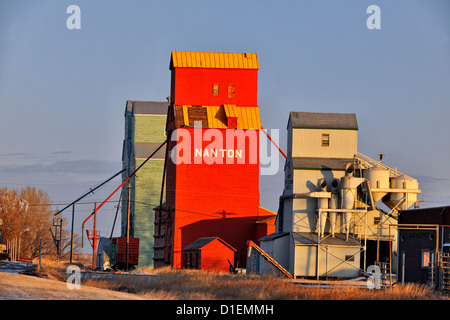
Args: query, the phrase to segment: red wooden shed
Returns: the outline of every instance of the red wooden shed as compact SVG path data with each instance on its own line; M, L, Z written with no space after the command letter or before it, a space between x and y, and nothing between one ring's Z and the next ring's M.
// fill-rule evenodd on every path
M228 272L230 267L230 263L233 263L236 250L234 248L219 237L204 237L196 240L183 249L184 259L184 268L191 269L198 269L214 271L221 271Z

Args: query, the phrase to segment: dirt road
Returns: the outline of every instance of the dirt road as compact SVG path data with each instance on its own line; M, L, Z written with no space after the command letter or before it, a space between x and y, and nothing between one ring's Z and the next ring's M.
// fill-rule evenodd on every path
M102 289L84 286L81 286L80 289L69 289L65 282L49 279L40 278L33 276L24 275L12 273L0 272L0 300L139 300L143 299L137 295Z
M0 261L0 300L143 300L137 295L109 290L85 286L81 286L80 289L69 289L66 283L61 281L50 279L41 278L34 276L19 274L20 271L32 268L32 265L24 263Z

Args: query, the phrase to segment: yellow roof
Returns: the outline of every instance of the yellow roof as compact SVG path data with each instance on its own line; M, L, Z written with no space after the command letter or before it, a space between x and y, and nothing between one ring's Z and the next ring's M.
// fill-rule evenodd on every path
M260 120L259 107L238 107L234 105L225 105L221 106L207 106L208 124L210 128L227 128L227 117L234 117L238 118L237 129L261 129L261 124Z
M170 69L178 67L210 68L226 68L249 69L259 69L259 66L257 53L234 53L212 52L201 52L179 51L172 51Z
M238 111L236 105L228 104L224 104L225 113L227 117L238 117Z
M224 105L220 106L201 106L206 109L207 121L207 125L202 126L210 128L227 129L228 125L227 117L234 117L238 118L237 125L237 129L261 129L261 124L260 120L259 107L241 107L233 105ZM182 110L183 114L178 114L176 115L184 125L189 126L189 122L191 122L188 116L188 108L193 106L183 105L180 111Z

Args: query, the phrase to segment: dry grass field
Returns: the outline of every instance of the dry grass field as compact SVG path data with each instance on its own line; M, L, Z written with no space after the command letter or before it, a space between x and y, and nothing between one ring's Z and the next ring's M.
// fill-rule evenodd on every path
M279 277L248 275L241 274L233 275L225 273L214 273L195 270L182 270L161 269L152 271L153 276L145 277L139 275L126 277L114 277L107 280L97 279L85 279L85 285L114 290L119 290L136 294L145 298L157 295L167 300L253 300L438 300L447 298L424 286L409 284L402 286L397 284L391 288L382 290L372 290L364 288L331 286L327 288L301 286L289 280Z
M141 269L131 273L103 273L86 271L82 273L81 285L84 291L74 290L68 290L65 282L68 276L66 272L67 264L56 264L52 262L46 262L38 273L47 275L47 279L32 276L12 275L0 277L0 298L7 299L21 299L20 291L23 299L39 299L39 293L43 299L111 299L176 300L323 300L448 300L448 298L426 287L414 284L396 285L390 288L381 290L371 290L366 288L331 286L325 288L302 286L284 278L278 277L207 272L196 270L173 270L169 268L145 270ZM4 288L11 288L15 286L17 290L16 296L10 289L9 297ZM32 292L27 296L26 292Z

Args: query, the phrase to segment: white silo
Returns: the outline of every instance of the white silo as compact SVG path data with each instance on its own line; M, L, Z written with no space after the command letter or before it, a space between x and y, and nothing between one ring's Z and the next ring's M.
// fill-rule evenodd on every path
M408 190L418 190L418 181L406 175L402 175L391 179L390 185L394 192L390 193L385 201L382 202L391 209L402 210L406 210L417 201L417 192L408 192ZM398 192L399 189L404 189L406 192Z
M377 189L389 189L390 185L389 176L389 170L382 168L378 166L374 166L369 168L364 171L364 177L369 183L372 190L372 195L374 204L384 197L387 193L387 191L377 191Z
M346 167L346 172L345 176L341 178L340 184L341 206L342 209L355 209L355 203L357 195L357 187L366 179L362 178L358 178L353 176L353 166L350 162ZM352 212L344 212L344 220L347 237L348 238L349 231L350 227L350 223L352 215Z

